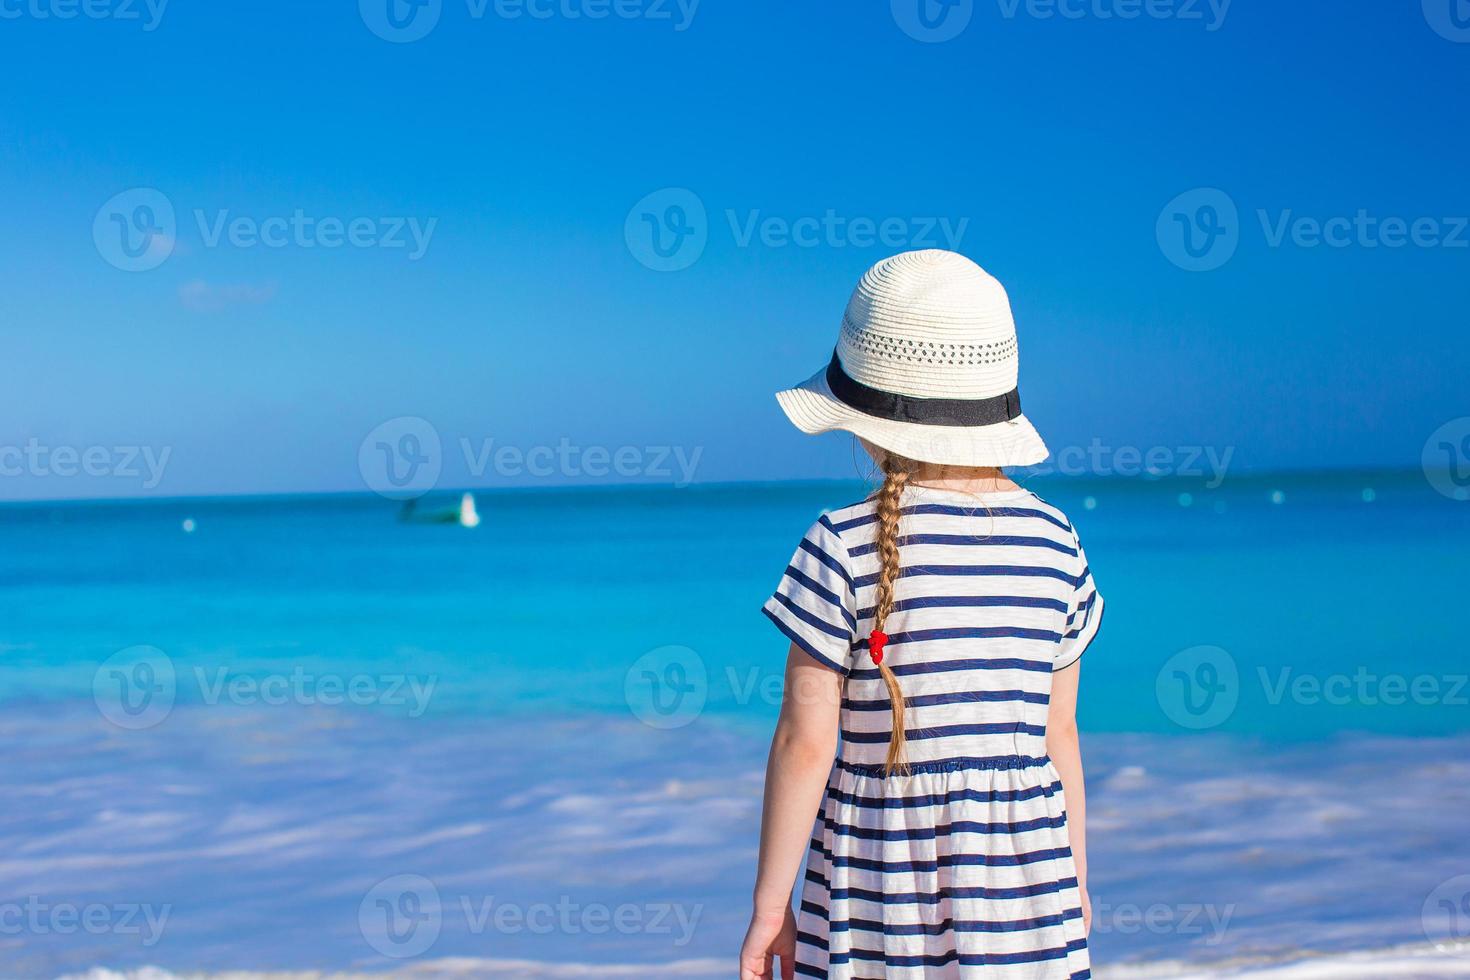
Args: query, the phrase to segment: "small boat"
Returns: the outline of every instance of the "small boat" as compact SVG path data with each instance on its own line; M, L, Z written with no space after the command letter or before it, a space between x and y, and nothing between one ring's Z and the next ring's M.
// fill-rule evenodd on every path
M414 523L437 524L456 524L468 528L478 527L482 518L478 515L473 494L466 491L461 497L457 506L420 511L417 500L406 500L399 514L400 521Z
M471 493L467 492L461 496L458 519L460 525L467 528L473 528L479 526L480 518L477 512L474 498Z

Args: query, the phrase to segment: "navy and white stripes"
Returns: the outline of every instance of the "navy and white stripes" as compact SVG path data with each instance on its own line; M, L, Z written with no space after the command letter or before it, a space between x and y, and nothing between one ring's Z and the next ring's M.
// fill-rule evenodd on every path
M818 977L982 977L1003 980L1082 980L1090 975L1061 784L1046 755L1045 732L1053 672L1075 664L1097 632L1104 608L1076 534L1064 515L1025 490L975 496L915 487L906 491L899 532L901 564L886 654L908 702L907 775L883 777L891 723L886 688L867 654L878 568L872 500L828 514L809 529L764 611L791 641L817 661L845 675L839 754L811 842L799 916L799 974Z

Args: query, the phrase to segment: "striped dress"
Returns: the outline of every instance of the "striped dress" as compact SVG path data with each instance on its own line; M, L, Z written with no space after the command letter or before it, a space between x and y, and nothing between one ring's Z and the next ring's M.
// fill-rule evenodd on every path
M883 776L891 719L886 689L867 652L879 568L873 499L824 515L806 534L764 612L801 650L844 676L840 748L810 845L798 916L797 974L833 978L986 978L990 980L1081 980L1091 973L1060 780L1046 753L1045 736L1052 672L1075 664L1097 631L1103 608L1075 532L1065 515L1024 489L977 495L912 487L906 490L899 529L901 564L885 654L908 699L908 775Z

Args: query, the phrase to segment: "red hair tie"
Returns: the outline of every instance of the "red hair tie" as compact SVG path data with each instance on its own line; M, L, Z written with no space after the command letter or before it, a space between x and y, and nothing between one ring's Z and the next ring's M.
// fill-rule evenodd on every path
M889 640L887 634L879 630L873 630L870 635L869 642L870 655L874 664L877 665L881 664L883 655L883 649Z

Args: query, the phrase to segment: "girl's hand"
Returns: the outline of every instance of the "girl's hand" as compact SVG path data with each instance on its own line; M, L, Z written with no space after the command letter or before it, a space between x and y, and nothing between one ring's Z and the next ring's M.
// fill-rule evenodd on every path
M1092 920L1092 910L1089 893L1086 885L1081 885L1079 889L1080 900L1084 924L1084 936L1090 935Z
M739 980L774 980L772 957L780 957L780 977L784 980L794 980L796 925L794 914L788 904L783 911L769 912L754 911L740 954Z

